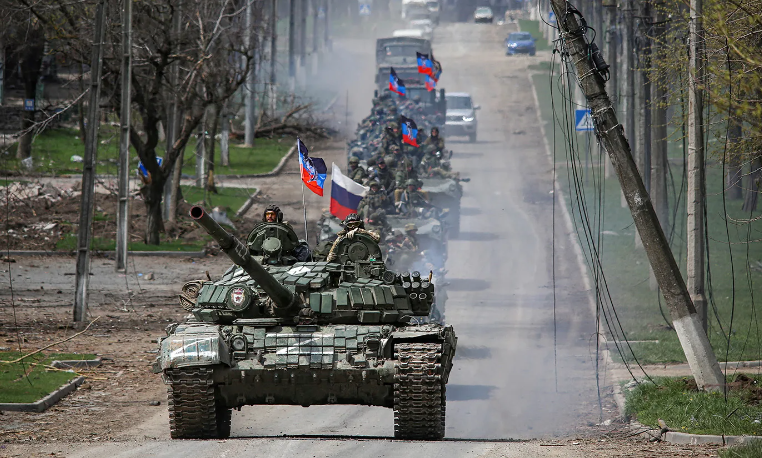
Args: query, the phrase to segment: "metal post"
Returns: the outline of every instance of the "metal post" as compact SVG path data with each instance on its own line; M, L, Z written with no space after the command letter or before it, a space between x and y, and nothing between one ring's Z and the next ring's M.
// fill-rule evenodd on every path
M199 126L199 130L197 137L195 156L196 164L195 170L196 176L196 186L200 188L205 188L205 184L204 180L205 174L205 167L206 153L205 148L206 126L206 112L204 115Z
M296 2L299 0L289 0L289 34L288 38L289 48L289 88L292 93L295 89L296 71L296 32L295 27L296 17Z
M708 325L707 302L704 290L704 213L705 179L704 166L703 92L702 85L704 78L704 40L702 19L703 9L703 0L690 0L690 9L689 44L690 48L689 75L688 118L687 225L687 286L706 333Z
M127 265L129 234L129 152L130 140L129 135L131 123L131 87L132 29L131 25L132 19L132 0L123 0L122 22L123 36L122 50L121 87L120 142L118 177L118 206L116 244L116 271L126 271Z
M82 322L86 320L89 277L90 269L90 247L94 206L95 167L97 154L99 119L99 109L102 69L102 47L104 34L105 12L105 0L99 0L96 8L94 37L92 54L90 91L84 159L80 216L78 233L74 307L73 312L73 322Z
M247 54L251 56L252 60L249 63L246 82L243 86L245 110L245 129L244 140L245 146L251 147L254 143L256 122L255 105L255 83L256 77L255 70L254 57L253 8L253 0L246 0L246 20L245 45L247 50Z
M686 286L631 154L629 145L604 87L603 79L593 70L588 58L588 46L584 35L581 31L576 16L569 13L566 0L552 0L552 5L557 17L563 43L569 59L576 67L580 83L590 105L597 132L605 149L609 155L626 198L637 230L644 242L644 247L670 311L674 326L692 372L699 388L714 391L720 390L724 385L724 377L708 338L703 329Z

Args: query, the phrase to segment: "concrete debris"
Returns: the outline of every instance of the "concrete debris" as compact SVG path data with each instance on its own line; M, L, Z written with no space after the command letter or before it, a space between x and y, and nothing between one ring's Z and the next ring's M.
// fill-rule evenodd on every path
M155 277L153 272L150 272L146 274L145 277L146 280L154 280L155 278Z
M84 162L84 160L82 156L76 155L72 155L70 159L71 162L82 163Z
M5 186L0 186L0 201L6 202L6 198L10 203L19 202L27 202L39 200L44 200L51 204L59 201L63 198L72 198L80 195L81 182L77 182L70 188L59 188L49 183L44 184L37 182L15 182Z
M21 165L27 170L31 170L33 167L33 161L32 157L27 157L29 158L26 158L21 161Z

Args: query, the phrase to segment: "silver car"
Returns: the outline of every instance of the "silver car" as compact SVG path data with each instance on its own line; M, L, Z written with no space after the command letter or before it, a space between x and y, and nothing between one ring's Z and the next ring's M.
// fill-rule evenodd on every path
M492 10L488 7L480 7L475 10L474 15L474 21L477 23L492 23L494 20L494 15Z
M475 142L477 138L477 127L476 110L480 109L480 105L474 105L470 94L466 93L446 93L446 100L447 104L446 117L445 132L447 136L468 136L470 142Z

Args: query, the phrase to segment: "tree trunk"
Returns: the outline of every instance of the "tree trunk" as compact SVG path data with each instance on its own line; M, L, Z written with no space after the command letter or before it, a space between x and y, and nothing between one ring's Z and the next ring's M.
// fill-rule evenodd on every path
M160 233L164 231L162 212L162 206L161 204L163 195L165 178L157 177L152 179L150 183L141 188L141 193L145 203L147 215L146 230L144 238L144 242L148 245L160 245Z
M743 198L742 187L742 168L738 159L740 152L736 149L741 137L741 125L737 118L731 117L728 122L730 123L727 136L727 147L729 159L726 165L726 195L728 199L739 200Z
M760 180L762 177L762 155L756 155L752 161L751 166L745 199L742 208L744 211L751 212L756 211L760 185Z
M215 156L216 136L219 125L219 111L216 106L210 106L207 118L211 117L212 121L208 136L206 140L207 164L205 180L205 191L210 192L217 193L217 189L214 185L214 172Z
M16 157L19 159L25 159L31 156L31 144L33 136L34 116L34 111L24 111L22 115L22 130L23 134L19 137L18 141Z

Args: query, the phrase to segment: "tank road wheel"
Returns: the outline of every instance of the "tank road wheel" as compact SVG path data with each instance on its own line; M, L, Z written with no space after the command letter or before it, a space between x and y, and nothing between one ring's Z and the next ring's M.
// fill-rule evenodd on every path
M169 370L164 373L168 386L168 403L170 427L170 434L173 439L188 439L227 438L230 433L230 425L231 411L218 402L213 384L212 376L213 370L208 368L187 368Z
M442 355L442 345L424 343L396 344L397 363L395 365L394 404L395 438L413 440L439 440L444 437L445 427L445 386L443 378Z

